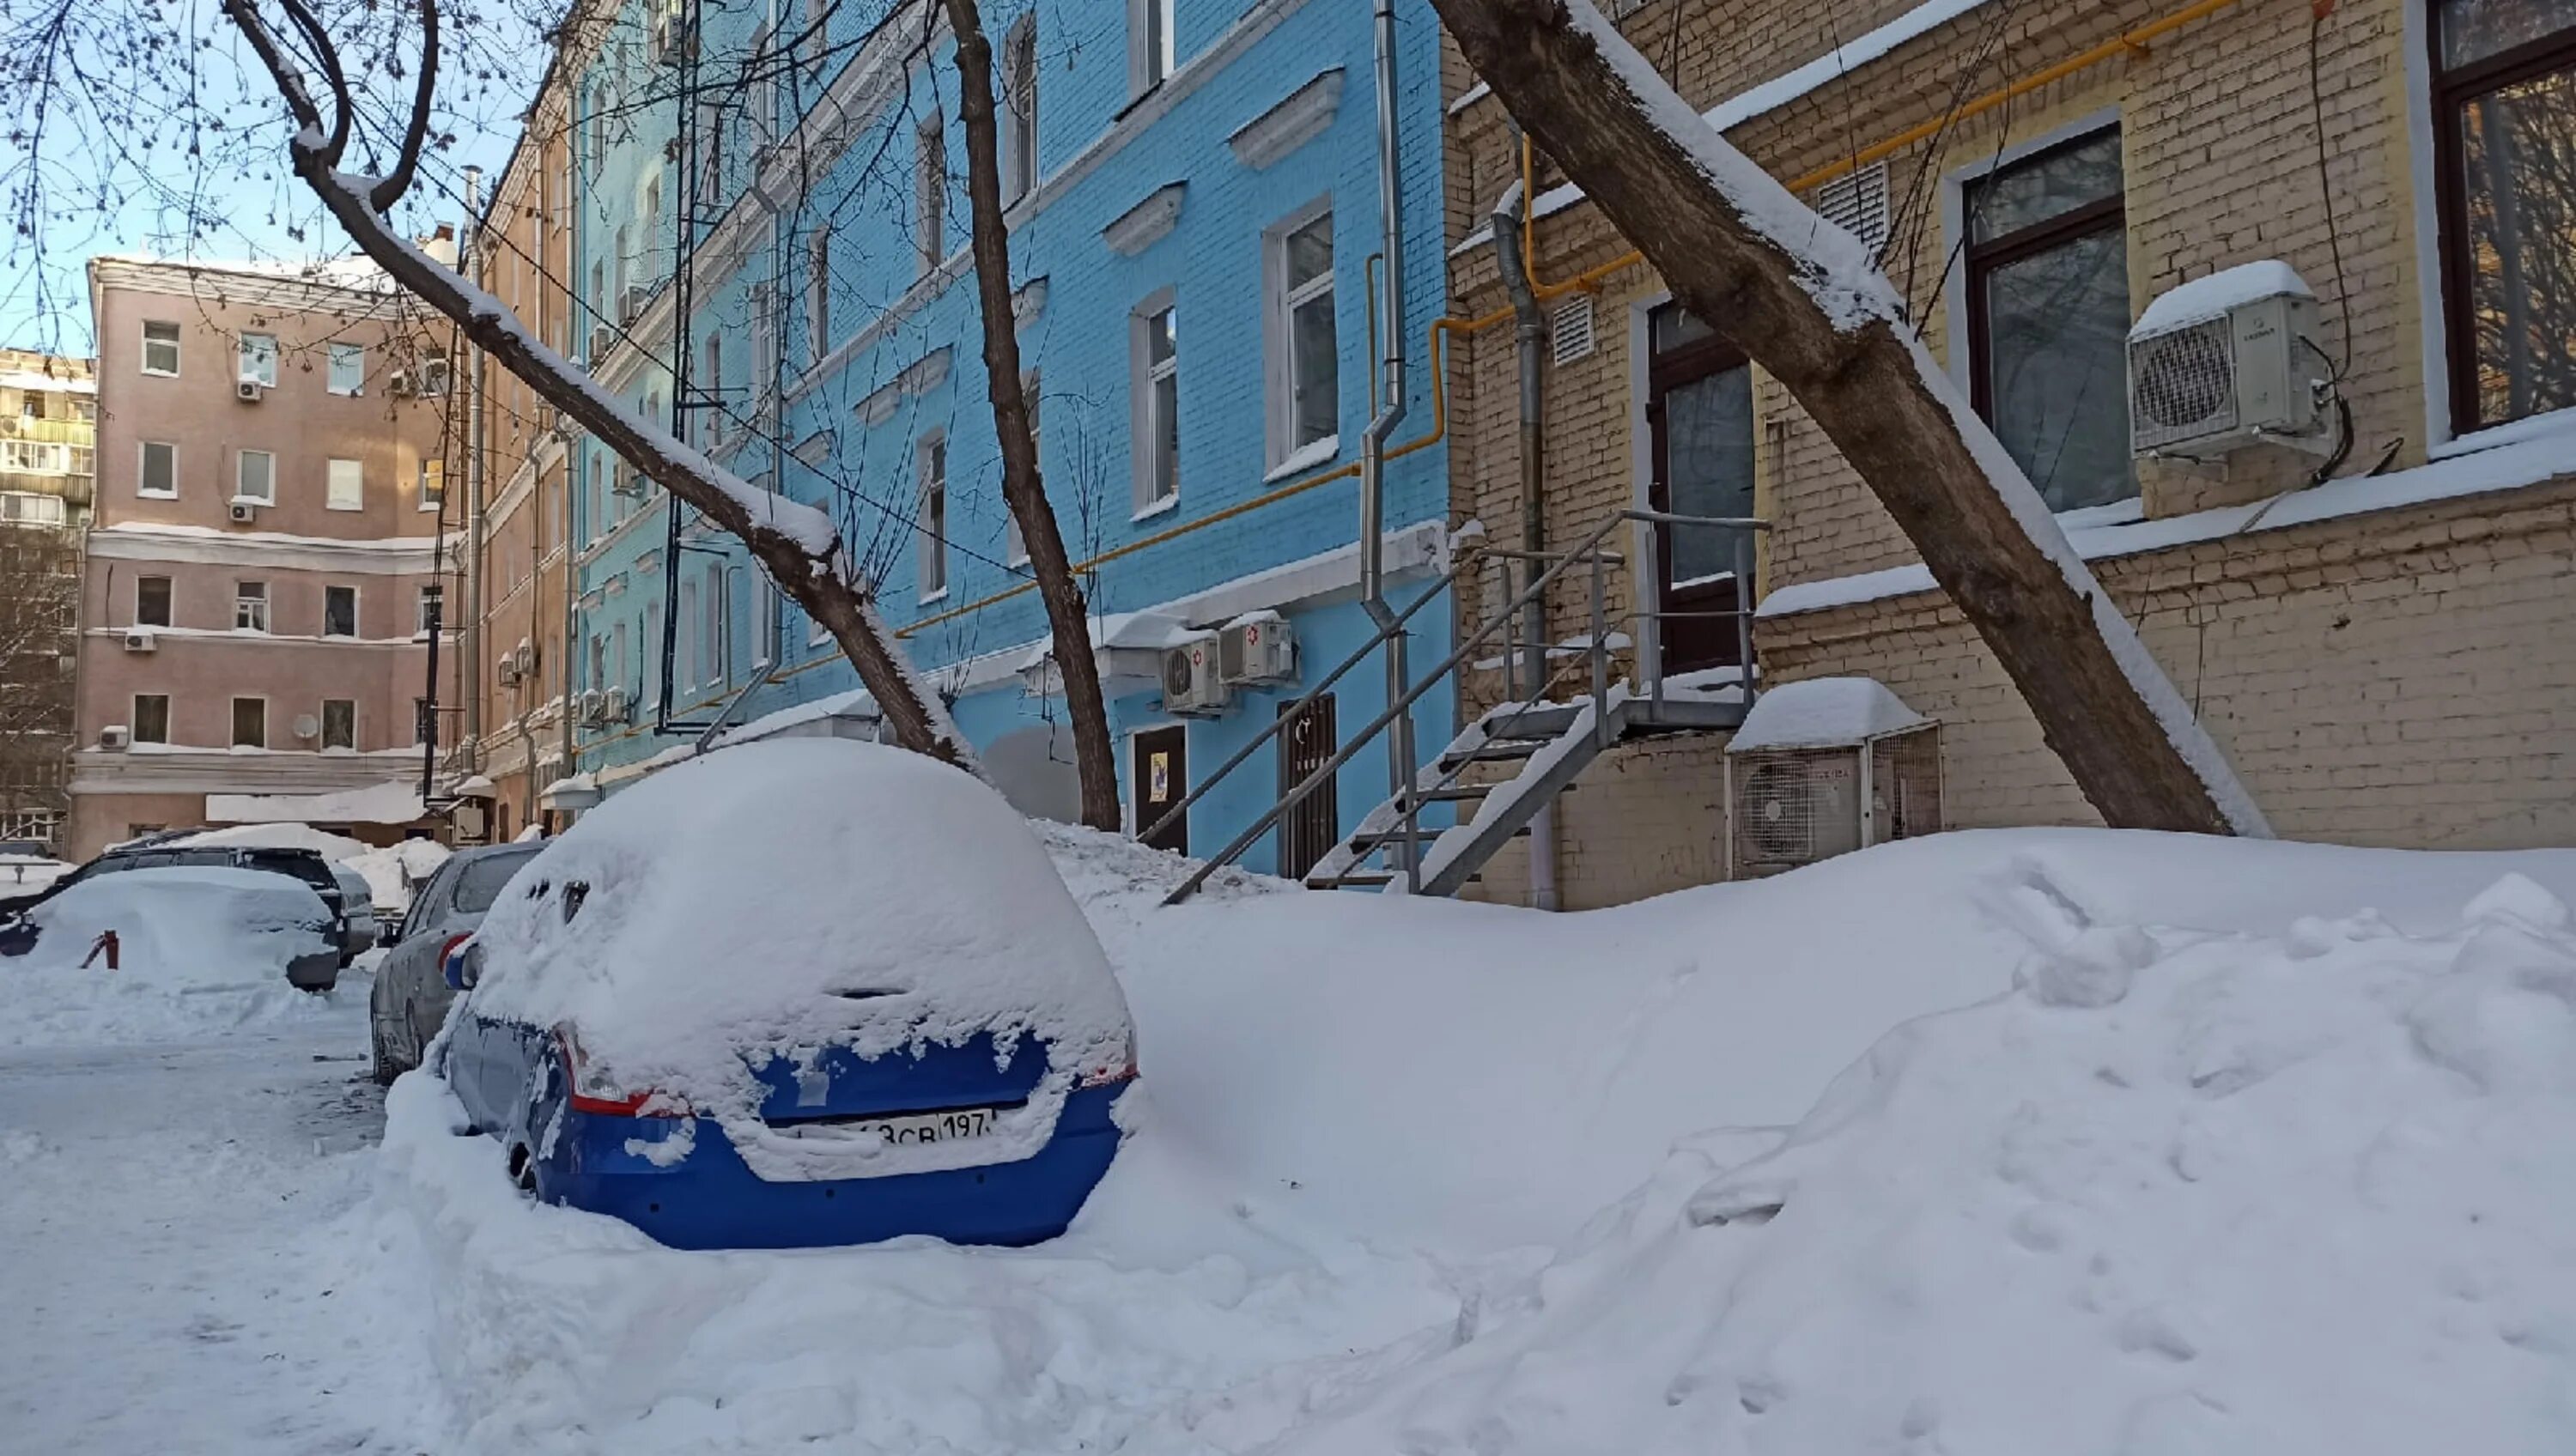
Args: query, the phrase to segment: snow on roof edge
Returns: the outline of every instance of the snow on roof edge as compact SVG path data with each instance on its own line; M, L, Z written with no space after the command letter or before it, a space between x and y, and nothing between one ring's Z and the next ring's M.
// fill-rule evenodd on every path
M1924 726L1930 721L1876 679L1864 676L1834 676L1793 681L1761 692L1726 747L1728 754L1856 744Z

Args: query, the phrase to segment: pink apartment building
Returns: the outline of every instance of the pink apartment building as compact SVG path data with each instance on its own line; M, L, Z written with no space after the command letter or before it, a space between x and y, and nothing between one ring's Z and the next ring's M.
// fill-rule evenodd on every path
M78 859L147 830L257 818L309 818L374 841L397 836L420 811L387 785L418 785L428 590L456 560L452 526L442 535L445 441L456 436L442 339L373 267L353 262L309 271L100 258L89 265L99 384L97 506L85 548L69 854ZM299 796L316 796L313 814L294 812Z

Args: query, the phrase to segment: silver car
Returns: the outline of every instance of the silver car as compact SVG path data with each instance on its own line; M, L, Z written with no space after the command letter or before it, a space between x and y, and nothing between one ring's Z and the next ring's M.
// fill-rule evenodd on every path
M372 888L362 875L342 864L335 863L330 867L342 891L343 925L342 966L346 966L353 959L376 945L382 937L372 899Z
M403 1072L419 1066L426 1046L442 1027L455 993L446 983L442 968L447 949L473 932L515 874L546 847L539 841L472 848L448 858L417 894L398 928L383 939L390 951L378 967L370 996L373 1074L378 1084L389 1085Z

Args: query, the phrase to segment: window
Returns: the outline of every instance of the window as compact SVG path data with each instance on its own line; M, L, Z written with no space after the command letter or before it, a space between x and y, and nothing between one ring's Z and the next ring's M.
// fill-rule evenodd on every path
M756 150L771 147L778 141L776 69L769 51L773 37L765 26L753 36L747 62L750 124L753 130L751 144Z
M1968 321L1973 403L2053 510L2066 511L2136 496L2127 404L2126 340L2130 317L2119 131L2110 128L1998 169L1966 188Z
M232 700L232 732L231 743L234 747L263 748L267 746L266 721L266 703L263 698L237 697Z
M237 583L235 629L264 633L269 631L269 604L267 584L263 582L246 581Z
M660 234L660 222L663 205L663 182L661 174L657 171L645 183L641 191L639 235L643 252L651 252L657 245ZM652 276L648 270L646 277Z
M1036 121L1038 70L1035 15L1026 13L1013 23L1004 37L1002 62L1003 126L1000 142L1001 190L1005 204L1021 199L1035 189L1038 174Z
M724 108L719 102L701 105L697 130L700 155L699 185L702 202L712 204L722 199L725 155Z
M138 743L165 744L169 742L170 700L166 694L136 694L132 701L131 741Z
M143 576L137 578L132 621L136 626L168 627L173 625L173 579L165 576Z
M720 566L708 570L700 595L701 617L699 632L700 681L709 684L730 681L729 596L726 573Z
M2464 432L2576 405L2576 174L2566 140L2576 133L2576 0L2435 0L2434 112L2451 416L2455 430Z
M698 633L700 629L698 583L692 578L680 581L676 639L674 643L672 672L675 688L693 689L701 680L698 657L699 651Z
M61 475L71 473L73 461L69 444L15 439L0 439L0 472ZM34 400L42 397L31 392L26 398Z
M278 368L278 346L273 334L245 333L238 337L238 379L272 388L276 387Z
M354 750L355 700L337 699L324 699L321 705L320 747L325 750Z
M607 87L604 82L594 86L591 101L591 165L595 171L602 166L608 146L609 111Z
M1176 70L1175 0L1129 0L1130 68L1132 89L1138 96L1158 86Z
M141 373L154 376L175 377L180 373L180 326L177 322L145 321L142 325Z
M357 629L357 592L354 586L328 584L325 588L321 635L328 637L355 637Z
M417 746L430 741L434 725L434 713L428 699L424 697L414 697L413 729L414 735L413 744Z
M594 261L590 276L590 302L594 328L604 326L609 318L609 302L606 293L604 262ZM607 351L602 347L594 350L594 354L603 354ZM594 366L600 361L595 357L589 360Z
M703 344L704 368L700 383L701 401L706 407L696 412L697 419L703 422L696 431L701 448L710 448L725 432L725 422L721 408L723 396L723 355L720 336L711 333Z
M1649 508L1681 516L1743 518L1754 514L1755 422L1750 366L1745 358L1679 305L1657 309L1649 318L1648 423L1652 450ZM1675 525L1657 534L1659 585L1664 671L1679 672L1735 663L1740 654L1734 616L1741 602L1735 575L1738 535L1720 527Z
M1034 370L1023 375L1021 385L1033 455L1042 462L1041 400L1040 377ZM1004 502L1005 536L1004 565L1014 567L1027 564L1029 557L1022 529L1006 498Z
M947 520L947 454L944 436L934 434L924 439L919 451L919 494L916 526L918 549L917 580L920 597L926 601L944 594L948 586L946 528Z
M326 387L329 394L354 397L363 394L365 367L363 347L355 344L331 343L328 348Z
M779 346L776 291L768 281L752 284L749 292L752 335L751 396L754 416L763 413L769 398L778 386Z
M416 589L416 635L427 636L441 625L442 588L436 584L423 584Z
M437 511L442 507L444 489L443 460L437 457L421 460L418 470L418 509L424 511Z
M633 325L640 310L632 305L633 260L630 243L630 224L620 224L615 234L612 262L615 296L611 301L616 322L622 325Z
M807 325L810 361L818 364L830 350L829 285L829 231L826 226L814 230L807 238L807 276L806 287Z
M1166 297L1151 303L1133 317L1136 508L1142 513L1177 499L1179 446L1176 306Z
M61 526L67 522L67 505L62 497L33 492L0 492L0 522L37 526Z
M592 455L586 461L587 480L585 492L585 541L595 541L605 530L608 510L599 457Z
M935 112L920 124L916 132L915 207L919 267L924 274L935 269L944 255L945 228L948 181L942 118Z
M140 446L137 493L142 496L158 498L177 498L176 444L167 442L144 441Z
M245 449L238 452L236 489L234 495L236 501L273 505L275 498L275 457L271 452Z
M327 462L326 508L339 511L355 511L363 509L363 462L347 459L332 459Z
M1270 463L1275 467L1311 447L1338 437L1338 363L1331 212L1327 211L1272 234L1269 240L1268 279L1271 290L1271 398Z

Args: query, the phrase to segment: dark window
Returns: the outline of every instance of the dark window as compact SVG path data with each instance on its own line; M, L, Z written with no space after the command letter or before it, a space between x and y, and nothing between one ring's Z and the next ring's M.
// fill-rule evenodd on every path
M2443 277L2453 425L2460 432L2576 405L2576 145L2576 0L2438 0L2433 107L2437 133Z
M327 699L322 702L320 733L321 747L325 749L354 749L354 700Z
M355 587L334 585L325 587L322 636L354 636L356 632L356 591Z
M167 694L137 694L133 700L132 741L140 743L167 743L169 739L169 718L170 702Z
M538 851L532 849L525 854L496 854L475 859L463 867L454 886L454 908L461 913L481 913L488 910L511 879Z
M265 748L266 744L265 700L258 698L233 698L232 703L232 745L237 747Z
M135 625L166 627L172 625L172 579L167 577L147 576L137 578L134 620Z
M1973 403L2054 511L2117 502L2137 495L2127 405L2126 339L2130 321L2119 132L2100 131L2000 169L1967 188L1969 319Z
M1648 412L1653 470L1649 501L1653 509L1691 517L1749 518L1755 511L1754 415L1749 362L1738 351L1677 305L1658 309L1652 317ZM1734 616L1740 601L1735 574L1741 533L1718 527L1675 524L1658 532L1662 617L1659 622L1665 671L1680 672L1736 663L1740 653Z

